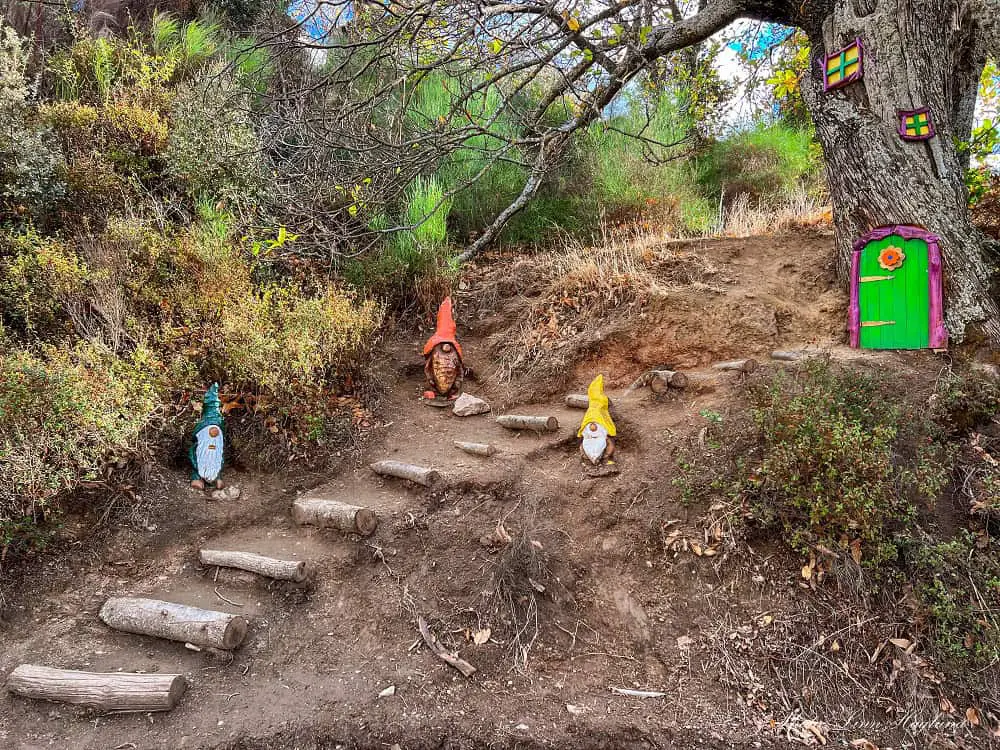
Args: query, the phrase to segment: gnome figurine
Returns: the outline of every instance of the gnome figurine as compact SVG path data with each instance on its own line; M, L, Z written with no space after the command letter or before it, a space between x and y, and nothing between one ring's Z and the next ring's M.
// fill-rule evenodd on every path
M446 297L438 309L435 333L426 343L423 349L425 360L425 374L429 388L423 394L424 398L430 400L441 398L451 400L455 399L461 394L464 372L461 348L456 339L456 325L453 317L451 297Z
M589 404L577 435L581 440L581 453L583 460L594 466L613 464L613 457L615 446L616 427L609 414L609 401L604 391L603 375L597 375L588 388L587 392Z
M192 466L191 483L192 487L202 490L213 486L217 489L222 489L223 485L219 477L223 467L224 455L223 416L221 412L217 383L213 383L204 396L201 418L194 428L194 441L189 450L189 456Z

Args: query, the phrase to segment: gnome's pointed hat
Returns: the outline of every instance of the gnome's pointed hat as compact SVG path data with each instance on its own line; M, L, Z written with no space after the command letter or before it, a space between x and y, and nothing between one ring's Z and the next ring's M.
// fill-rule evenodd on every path
M586 426L593 421L606 428L609 436L616 436L616 428L609 412L609 401L604 391L603 375L597 375L588 387L588 394L589 405L577 434L578 437L582 437Z
M449 343L454 346L460 357L464 356L456 338L456 325L453 317L451 296L445 298L438 309L435 334L428 340L423 349L424 356L429 355L436 345L443 343Z
M203 401L203 407L201 417L194 429L194 434L198 433L207 426L213 425L221 427L223 425L224 419L220 408L221 404L218 393L219 388L218 383L213 383L206 392Z

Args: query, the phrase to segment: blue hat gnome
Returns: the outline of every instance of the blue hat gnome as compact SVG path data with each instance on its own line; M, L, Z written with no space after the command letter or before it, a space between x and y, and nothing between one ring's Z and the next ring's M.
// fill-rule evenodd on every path
M189 451L189 457L192 465L191 484L194 488L203 490L212 486L220 490L223 486L220 477L224 461L224 441L223 428L224 420L221 410L217 383L213 383L204 396L201 418L194 428L194 440Z

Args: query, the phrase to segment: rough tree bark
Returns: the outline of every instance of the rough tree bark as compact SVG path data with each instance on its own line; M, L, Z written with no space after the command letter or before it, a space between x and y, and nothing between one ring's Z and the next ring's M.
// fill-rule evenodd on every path
M832 199L841 276L846 278L853 240L875 227L896 224L916 224L939 236L945 268L946 323L954 342L961 341L969 324L977 324L995 345L1000 343L1000 314L989 289L992 273L990 242L971 224L964 181L967 162L955 142L969 140L979 79L993 38L989 13L1000 14L998 0L820 0L808 3L757 3L757 16L801 27L810 39L813 54L810 75L803 82L803 94L824 153ZM864 78L838 90L823 93L822 72L824 57L860 37L864 48ZM929 106L937 135L928 141L907 142L898 136L899 111Z

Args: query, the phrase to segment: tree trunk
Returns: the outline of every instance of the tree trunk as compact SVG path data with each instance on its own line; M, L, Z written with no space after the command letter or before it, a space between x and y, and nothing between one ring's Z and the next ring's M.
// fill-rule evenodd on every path
M100 619L111 628L126 632L157 637L201 646L227 650L236 649L243 641L247 632L247 622L243 617L222 612L207 610L169 602L142 598L109 598L99 612Z
M1000 339L1000 318L996 300L989 296L988 241L971 224L964 181L966 161L959 153L954 141L969 141L971 124L970 107L986 57L986 31L972 16L968 4L957 0L824 0L801 6L802 17L786 19L801 26L809 36L813 55L811 71L803 82L803 93L825 156L834 214L841 275L848 273L852 244L859 236L879 226L906 224L921 226L940 238L945 274L945 320L953 341L960 341L971 323L980 326L995 345ZM825 56L842 48L859 37L863 46L863 78L844 87L824 92L822 73ZM899 110L910 110L928 106L937 135L926 141L904 141L899 134Z
M175 707L186 688L185 678L178 674L94 673L57 669L33 665L20 665L9 675L6 688L11 692L29 698L81 705L109 712L138 712L169 711Z

